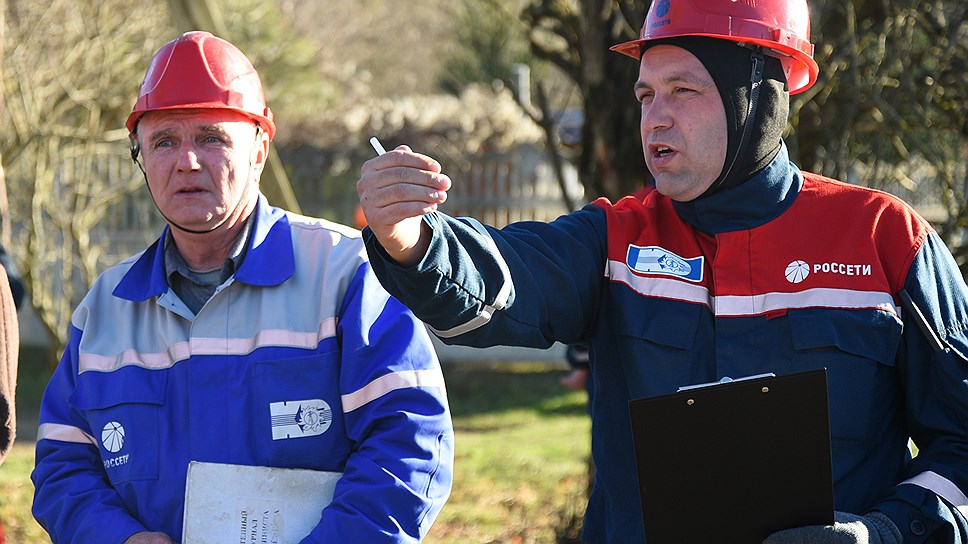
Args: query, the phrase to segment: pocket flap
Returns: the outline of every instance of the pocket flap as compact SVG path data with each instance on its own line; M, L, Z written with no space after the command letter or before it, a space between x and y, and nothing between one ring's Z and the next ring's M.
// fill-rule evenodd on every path
M844 352L874 360L888 366L894 366L894 359L901 336L902 326L897 317L888 312L877 310L851 310L809 309L789 312L791 324L794 348L798 350L806 350L834 348Z
M139 367L129 366L110 372L87 371L80 374L77 379L77 385L69 401L78 410L91 410L102 409L126 403L135 403L161 405L165 404L169 370L149 370Z
M616 333L640 338L656 344L686 350L693 347L702 311L708 311L705 306L655 298L649 300L647 304L616 304L617 317L611 323Z

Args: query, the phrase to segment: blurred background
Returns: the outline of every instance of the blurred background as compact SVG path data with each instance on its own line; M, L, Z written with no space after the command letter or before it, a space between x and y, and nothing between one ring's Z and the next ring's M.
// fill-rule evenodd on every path
M608 50L608 46L636 37L650 2L642 0L69 0L0 0L2 39L0 117L0 237L29 294L20 312L23 350L18 398L21 450L0 469L0 513L10 542L43 542L43 534L29 518L31 436L37 401L65 342L71 312L99 272L155 240L163 224L128 153L128 133L123 127L152 54L163 44L187 30L208 30L237 44L259 70L278 129L262 190L274 205L357 226L355 185L362 163L374 155L367 138L376 134L388 149L403 143L439 159L455 184L443 211L499 225L522 219L550 220L602 195L615 200L651 182L642 158L638 129L639 109L632 92L638 69L636 62ZM962 0L813 0L810 4L815 57L821 69L819 84L792 99L790 128L786 138L793 160L806 170L896 193L933 222L965 272L968 266L968 4ZM557 385L564 350L553 350L441 351L452 394L459 435L458 488L431 535L432 542L575 542L588 476L584 398ZM492 391L484 382L504 384Z

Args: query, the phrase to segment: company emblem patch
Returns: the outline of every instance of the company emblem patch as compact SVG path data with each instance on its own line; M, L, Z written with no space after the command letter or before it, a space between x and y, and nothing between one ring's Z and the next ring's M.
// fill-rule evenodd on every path
M113 453L120 451L124 444L125 435L125 431L122 425L114 420L106 424L102 430L101 437L102 444L107 451Z
M810 269L809 264L801 260L796 260L787 265L785 272L786 279L792 283L800 283L809 275Z
M328 403L320 399L308 399L310 400L276 402L269 404L271 421L272 439L277 440L315 436L324 433L331 425L333 417L332 410Z
M816 274L850 276L871 276L873 272L871 264L860 263L856 264L837 262L833 261L810 264L802 260L794 260L786 266L784 273L787 280L792 283L797 284L803 281L811 274Z
M657 246L642 247L633 245L629 245L627 256L627 264L631 270L644 273L660 274L684 278L690 281L697 282L702 281L704 257L684 258L672 252Z

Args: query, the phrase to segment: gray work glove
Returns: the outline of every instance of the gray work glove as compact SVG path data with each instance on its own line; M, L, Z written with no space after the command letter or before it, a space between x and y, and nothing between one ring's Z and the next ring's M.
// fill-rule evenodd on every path
M879 512L874 511L862 516L841 512L836 512L834 525L820 526L808 526L784 530L771 534L762 544L901 544L902 540L900 532L892 520Z

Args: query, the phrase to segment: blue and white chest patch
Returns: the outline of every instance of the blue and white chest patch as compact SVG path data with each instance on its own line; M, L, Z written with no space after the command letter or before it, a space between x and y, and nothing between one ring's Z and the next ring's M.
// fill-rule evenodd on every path
M328 430L332 423L333 417L332 410L328 403L320 399L311 399L299 401L277 402L269 403L271 421L272 439L276 440L306 437L319 435Z
M694 282L702 282L704 257L684 258L672 252L657 246L651 246L643 247L629 244L627 258L627 265L631 270L642 273L660 274L678 277Z

